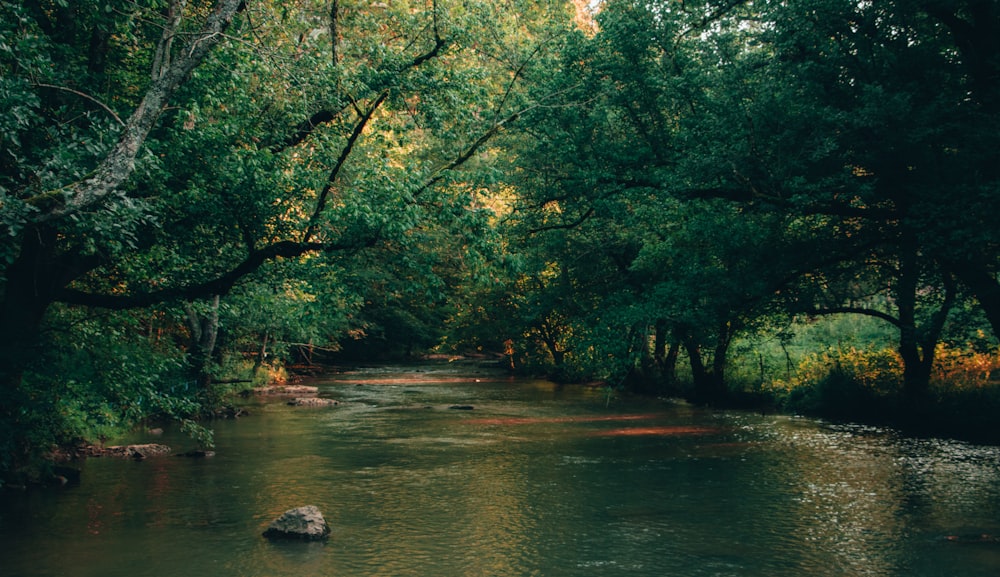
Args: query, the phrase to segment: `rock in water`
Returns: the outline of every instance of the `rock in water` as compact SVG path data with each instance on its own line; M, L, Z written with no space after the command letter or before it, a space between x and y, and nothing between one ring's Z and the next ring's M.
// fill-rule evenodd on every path
M332 406L337 406L340 404L338 400L314 397L297 397L299 398L294 398L287 402L288 405L293 406L325 407Z
M287 511L269 525L263 536L269 539L287 539L313 541L326 539L331 532L322 514L317 507L311 505L296 508Z

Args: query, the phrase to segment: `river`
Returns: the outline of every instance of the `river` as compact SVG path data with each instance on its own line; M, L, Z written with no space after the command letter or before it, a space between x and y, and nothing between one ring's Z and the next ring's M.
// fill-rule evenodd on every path
M0 576L116 577L280 576L497 576L740 576L997 577L1000 568L1000 476L1000 448L945 440L908 438L888 430L827 424L809 419L701 409L665 400L623 398L603 390L516 379L467 365L368 368L317 379L320 395L344 401L336 408L291 407L278 401L251 400L249 417L216 423L216 456L203 459L160 457L138 462L97 457L85 463L80 486L0 493ZM333 529L326 543L270 543L260 535L269 522L288 508L317 504ZM182 450L193 448L182 434L168 430L160 441Z

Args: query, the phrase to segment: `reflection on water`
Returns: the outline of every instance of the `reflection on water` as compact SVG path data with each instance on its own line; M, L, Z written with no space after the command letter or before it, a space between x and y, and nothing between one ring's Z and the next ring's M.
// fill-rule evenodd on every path
M902 438L888 430L826 425L810 420L702 410L660 401L608 399L603 391L516 380L458 368L395 369L390 367L338 375L318 383L322 395L346 401L338 408L292 408L277 402L252 407L252 417L217 424L217 457L202 460L167 457L139 462L96 459L87 462L80 487L0 494L0 576L331 575L382 576L574 576L578 575L719 576L996 576L1000 570L1000 476L1000 450L943 440ZM305 504L319 505L334 529L329 543L269 543L259 536L266 524L286 509ZM170 431L164 441L186 450L185 439ZM474 410L451 410L457 404L474 406Z

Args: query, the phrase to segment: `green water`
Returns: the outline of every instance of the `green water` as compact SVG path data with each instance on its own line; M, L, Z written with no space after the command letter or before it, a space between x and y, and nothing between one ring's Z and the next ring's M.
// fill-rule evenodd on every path
M371 368L320 380L321 395L346 401L337 408L295 408L276 402L250 404L251 417L216 423L217 456L205 459L165 457L138 462L96 458L86 462L80 487L0 493L0 576L299 576L836 576L1000 576L1000 544L949 540L947 536L1000 535L1000 449L948 441L906 438L884 430L829 425L805 419L703 410L664 401L609 399L604 391L510 379L469 367ZM334 531L327 543L269 543L259 536L268 523L284 510L306 504L319 505ZM193 447L182 436L170 431L160 441L184 451ZM452 404L473 405L473 410L450 410Z

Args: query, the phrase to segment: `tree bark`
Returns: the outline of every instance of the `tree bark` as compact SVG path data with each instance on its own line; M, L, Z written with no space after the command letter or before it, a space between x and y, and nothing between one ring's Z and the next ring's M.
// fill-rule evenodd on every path
M713 356L712 377L712 384L714 388L713 395L717 397L724 395L725 385L725 377L728 359L728 349L731 343L735 330L732 322L728 321L720 323L718 331L715 348Z
M701 403L710 401L711 393L712 389L711 376L704 364L700 347L700 345L690 338L683 339L683 345L688 355L691 369L694 388L693 397L694 401Z
M919 404L926 400L929 393L929 385L935 357L935 352L946 320L955 298L954 280L949 273L943 273L942 282L944 294L942 303L921 327L917 322L918 294L921 289L919 256L916 250L903 248L895 294L897 304L900 335L899 340L899 352L903 362L903 395L912 404Z
M219 323L219 311L220 295L215 295L210 302L207 312L203 314L199 313L191 303L185 303L188 325L191 335L188 351L189 362L194 373L195 378L202 387L207 387L211 382L211 365L218 333Z
M9 390L20 385L22 375L30 360L37 357L43 318L56 293L71 279L95 266L95 258L81 257L75 254L60 254L57 249L59 234L55 228L44 225L29 227L23 236L18 256L7 269L0 306L0 386Z

